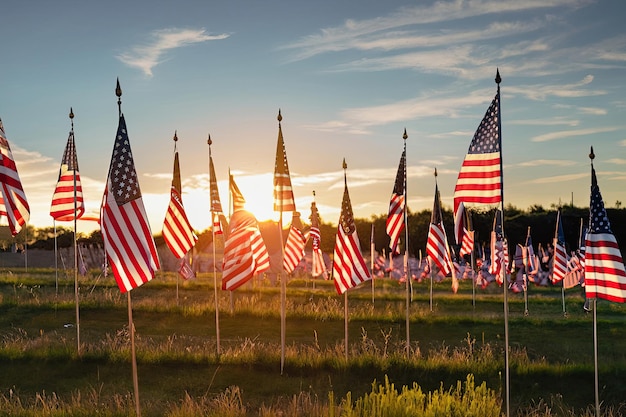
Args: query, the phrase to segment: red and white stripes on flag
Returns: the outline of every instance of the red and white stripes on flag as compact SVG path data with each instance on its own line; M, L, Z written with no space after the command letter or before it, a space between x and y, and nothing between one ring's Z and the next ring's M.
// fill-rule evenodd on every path
M61 163L57 184L53 194L50 212L50 215L57 221L72 221L81 217L85 212L82 188L78 167L77 157L74 139L73 129L69 134L67 142Z
M296 210L294 196L289 171L287 159L280 121L283 120L279 109L278 121L279 119L279 128L276 154L274 178L274 188L273 192L274 198L274 211L279 212L288 212Z
M434 203L426 245L426 252L428 257L434 262L444 275L448 275L451 271L452 263L449 255L447 239L443 223L438 187L436 185L435 192Z
M455 240L460 246L459 256L463 257L465 255L471 255L474 248L474 230L469 230L469 220L468 218L469 214L466 210L463 202L461 201L454 215L454 224Z
M500 119L500 93L499 89L480 124L470 144L466 157L461 166L454 192L454 212L456 213L460 202L485 205L499 204L502 200L501 150Z
M231 217L229 227L230 229L228 237L225 242L223 262L222 279L222 290L235 290L250 280L256 275L266 271L270 268L269 255L261 234L258 227L257 221L253 214L245 210L241 209L234 212Z
M304 256L304 250L309 233L305 234L302 231L302 224L300 220L300 212L293 212L292 220L285 246L283 262L283 269L288 274L292 273L296 268Z
M13 236L17 235L28 221L30 217L30 209L19 176L9 143L6 137L2 122L0 119L0 216L5 216L8 221L9 227Z
M488 272L495 276L497 282L501 285L504 283L508 271L509 263L508 241L502 236L502 212L496 209L493 228L491 234L490 248L491 256L491 260Z
M354 287L367 280L371 279L371 275L368 269L362 254L353 215L352 206L350 200L345 173L345 159L344 161L344 190L342 202L342 206L334 250L333 261L333 274L335 286L338 294L343 294L349 289Z
M390 238L389 248L391 249L391 253L398 253L397 249L400 236L405 227L405 193L406 171L406 148L402 154L398 168L389 207L388 217L386 221L386 230L387 234Z
M122 293L129 291L152 279L156 270L160 268L156 247L148 221L140 190L126 127L124 116L120 115L118 128L101 209L101 229L106 253L118 286Z
M316 205L315 200L311 204L311 214L310 218L311 222L311 226L309 230L309 235L312 241L312 264L311 273L313 277L315 277L326 274L326 268L321 247L321 238L319 214Z
M626 302L626 273L621 253L614 235L613 235L597 181L595 170L592 164L591 170L592 180L590 202L590 216L588 229L585 242L585 289L587 298L598 298L621 303Z
M552 284L562 281L566 276L568 269L568 260L564 240L565 242L564 232L562 224L560 209L557 213L557 217L556 228L553 246L554 250L552 265L552 271L551 280Z
M166 213L162 232L165 243L176 258L180 259L184 257L186 253L190 251L198 240L189 221L184 208L182 200L181 191L182 187L181 182L178 151L175 151L173 174L173 178L170 191L170 201Z
M229 172L229 189L231 197L233 212L244 208L246 201L234 180L234 176Z

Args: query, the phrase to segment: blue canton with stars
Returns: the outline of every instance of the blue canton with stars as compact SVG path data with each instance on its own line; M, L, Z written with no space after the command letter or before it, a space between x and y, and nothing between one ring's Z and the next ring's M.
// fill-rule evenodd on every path
M607 233L612 234L608 217L604 205L597 181L595 170L592 165L592 178L591 193L590 206L589 233L594 233L598 234L603 233Z
M110 171L111 191L118 205L122 205L141 197L141 194L138 182L126 127L124 116L122 115L119 122L118 130L114 147Z
M479 154L500 152L499 118L499 92L492 102L478 128L473 138L468 151L469 154Z

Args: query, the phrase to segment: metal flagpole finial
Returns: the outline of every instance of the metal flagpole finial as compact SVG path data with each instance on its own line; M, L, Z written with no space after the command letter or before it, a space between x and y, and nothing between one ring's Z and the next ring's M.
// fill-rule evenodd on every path
M497 67L496 78L495 76L495 81L498 85L500 84L502 80L499 72L499 70Z
M312 192L314 199L316 195L316 194L315 190L313 190Z
M207 143L209 146L209 148L211 144L212 146L212 140L210 134L208 134L208 138Z
M342 167L344 171L347 169L347 164L345 158L343 158L343 160Z
M403 138L406 142L406 140L408 137L407 132L405 127L404 129Z
M277 119L280 125L281 120L282 122L282 117L280 107L279 110L278 114Z
M592 164L594 159L595 159L595 155L593 150L593 146L592 145L590 151L589 156L590 160L591 158Z
M119 78L117 78L115 93L118 98L118 107L119 113L121 116L121 102L122 90L119 82Z
M175 133L173 137L173 141L176 142L178 141L177 132L176 130Z
M70 109L69 117L71 121L71 127L73 131L73 121L74 115L72 107Z
M438 176L437 169L435 166L434 173L435 178Z

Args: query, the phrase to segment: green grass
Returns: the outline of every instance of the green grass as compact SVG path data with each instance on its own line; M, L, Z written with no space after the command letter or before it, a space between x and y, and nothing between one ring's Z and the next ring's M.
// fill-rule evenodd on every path
M451 294L449 281L434 284L431 312L430 282L414 283L410 312L410 355L406 357L406 288L394 281L375 280L375 302L369 282L349 292L349 357L344 357L343 297L336 295L333 282L292 279L287 288L286 357L284 373L280 374L280 287L259 280L231 294L219 291L220 340L222 355L217 355L213 277L205 274L190 282L177 281L174 275L159 274L156 279L132 292L141 403L145 415L193 415L193 409L221 403L233 408L231 415L270 415L276 407L297 409L305 404L325 416L335 411L328 396L330 392L343 413L368 395L381 394L372 381L385 381L380 390L388 390L391 383L401 393L404 387L442 396L452 387L467 383L468 374L475 382L472 389L492 390L500 400L504 385L504 331L502 290L495 286L477 292L474 300L470 282L462 282L459 294ZM0 273L0 392L16 412L16 401L29 405L60 402L79 413L96 399L105 403L113 415L126 415L133 407L126 294L120 294L111 277L105 279L94 273L80 279L80 328L82 355L77 355L73 278L61 277L57 294L54 271ZM591 315L583 311L579 288L566 293L567 317L563 313L560 288L529 288L527 316L523 294L509 294L509 331L511 386L511 408L518 415L584 415L594 403L593 324ZM599 301L597 318L600 393L603 409L613 413L623 407L626 394L626 307L618 304ZM552 407L561 414L545 414Z

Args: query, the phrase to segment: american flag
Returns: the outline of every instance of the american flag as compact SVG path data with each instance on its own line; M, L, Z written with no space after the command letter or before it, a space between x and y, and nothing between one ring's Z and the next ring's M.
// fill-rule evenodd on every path
M470 221L469 220L469 215L464 206L463 202L460 202L454 215L455 222L454 223L456 244L460 244L460 249L459 254L461 257L465 255L471 255L474 247L474 230L468 230Z
M61 163L57 184L52 199L50 214L56 221L71 221L82 216L85 210L84 205L82 187L78 167L78 163L74 139L74 133L72 129L69 134L68 139Z
M124 116L120 115L118 128L101 209L101 229L105 248L115 279L122 293L129 291L151 280L160 266L157 252L143 202L132 154Z
M234 212L231 217L229 227L230 229L228 237L225 242L223 259L222 282L222 290L234 290L247 282L257 274L267 271L270 267L269 255L258 226L257 221L253 214L245 210L241 209Z
M282 117L279 110L279 129L275 164L274 181L274 211L279 212L287 212L296 210L293 192L288 165L287 159L280 121Z
M310 218L311 222L309 233L312 243L312 276L315 277L326 273L326 268L321 247L321 243L320 220L315 201L311 202L311 214Z
M285 246L283 262L283 268L288 275L294 271L304 256L304 250L308 235L302 232L302 225L299 212L293 212L292 220Z
M178 151L175 151L173 174L170 197L170 202L166 212L162 233L165 242L176 258L180 259L184 257L186 253L190 251L198 240L189 221L184 208L181 195L182 187L181 182Z
M444 275L448 275L451 271L451 261L449 256L447 239L443 223L438 187L436 184L434 202L426 245L426 252L428 257L434 262Z
M405 227L404 221L405 203L406 162L406 148L402 154L398 168L393 190L390 201L388 217L386 223L386 229L387 233L390 238L390 242L389 246L392 253L397 253L398 242L401 234Z
M507 273L509 257L508 250L508 241L503 237L502 230L502 215L500 210L496 210L493 229L491 233L490 249L491 255L491 261L488 272L495 276L496 280L499 284L503 284Z
M591 185L589 226L585 243L585 286L587 298L598 298L621 303L626 302L626 273L621 253L614 235L613 235L597 181L595 169L592 164L591 171L592 180Z
M526 274L536 274L538 270L539 266L537 260L534 250L529 226L528 228L527 236L523 252L523 262Z
M368 269L362 254L353 215L352 207L349 195L345 173L346 165L344 159L344 190L342 204L333 256L333 274L335 286L338 294L343 294L349 289L354 287L367 280L371 279L371 275Z
M565 278L568 271L568 263L567 254L565 246L565 239L560 210L557 213L557 220L556 231L554 239L554 252L552 266L552 271L551 282L556 283L561 281Z
M223 233L222 224L221 226L220 217L223 213L218 187L212 156L210 154L210 147L209 149L209 160L210 182L210 198L211 210L213 221L213 230L215 234L219 234Z
M233 212L244 208L246 201L234 180L234 176L229 172L229 187L232 203Z
M454 212L456 213L460 202L487 205L500 203L502 198L501 191L502 184L501 167L501 155L500 114L500 94L499 89L497 93L480 124L470 144L469 149L459 173L454 193Z
M1 119L0 121L0 216L6 216L12 235L15 236L21 231L22 227L30 219L30 209L22 186L14 159L7 139Z

